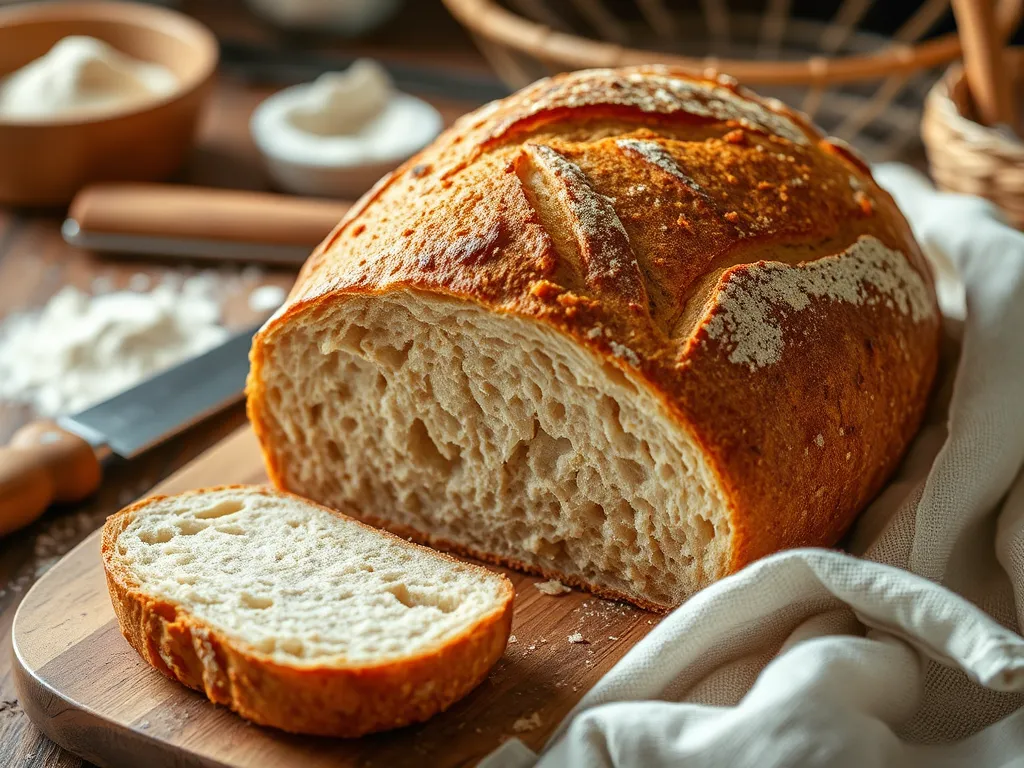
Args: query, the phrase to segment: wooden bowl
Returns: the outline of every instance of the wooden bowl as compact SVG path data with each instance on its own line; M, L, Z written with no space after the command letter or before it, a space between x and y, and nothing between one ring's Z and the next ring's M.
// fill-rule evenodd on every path
M0 204L27 205L57 205L67 203L84 184L107 180L151 181L165 178L179 169L192 142L200 109L211 88L219 54L216 38L206 27L184 15L154 6L117 2L77 2L70 0L18 6L0 11L0 78L46 53L56 42L69 35L86 35L99 38L132 57L161 64L175 73L179 85L171 95L107 116L45 120L0 119Z

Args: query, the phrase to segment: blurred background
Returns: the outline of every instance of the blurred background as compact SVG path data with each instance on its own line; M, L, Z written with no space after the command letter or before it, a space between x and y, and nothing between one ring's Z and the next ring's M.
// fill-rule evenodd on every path
M0 447L35 419L68 417L252 330L281 304L307 254L375 181L427 144L457 117L543 76L572 69L657 62L722 71L805 112L825 131L847 141L871 162L899 160L931 173L940 186L992 197L1017 223L1024 222L1024 156L1017 103L1020 58L1014 49L1023 0L329 0L192 0L122 3L92 1L0 2ZM0 542L0 658L10 659L8 628L24 590L107 516L246 423L241 398L249 339L242 337L229 396L145 444L146 450L105 463L102 485L83 502L74 497ZM0 718L0 755L17 748L29 765L82 765L44 740L21 715ZM9 673L0 665L0 711L16 700ZM188 374L183 385L199 387L205 374Z
M955 34L956 25L950 0L449 0L392 0L169 0L158 4L180 8L209 24L221 40L224 71L267 84L283 84L309 78L323 68L344 65L344 57L385 55L390 63L433 61L440 79L455 72L480 74L480 89L453 86L442 90L456 99L491 98L504 87L513 90L552 72L591 66L666 59L666 55L744 61L743 72L731 73L761 92L807 110L825 130L856 145L873 160L904 159L923 163L918 126L927 89L957 55L955 47L936 45L909 69L864 70L843 82L834 82L824 71L818 84L810 74L798 74L799 83L783 83L792 73L773 74L773 63L783 61L810 68L817 62L893 50L900 58L915 57L917 46L935 44ZM441 85L431 72L422 80L398 66L405 87L416 85L429 92ZM1016 43L1018 2L993 3L1002 9ZM617 58L614 49L650 53ZM608 50L582 48L593 43L605 45Z

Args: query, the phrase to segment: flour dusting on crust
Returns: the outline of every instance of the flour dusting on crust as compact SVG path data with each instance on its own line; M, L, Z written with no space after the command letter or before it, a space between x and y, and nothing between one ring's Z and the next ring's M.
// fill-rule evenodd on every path
M875 237L863 236L843 253L796 265L773 262L762 262L738 269L725 279L706 329L709 337L724 343L729 350L729 361L754 370L779 362L786 346L779 314L809 308L812 299L822 299L860 305L873 305L881 301L917 323L934 316L935 308L927 285L902 253L889 249Z
M629 138L616 140L617 146L624 150L629 150L639 155L648 162L689 184L694 182L683 173L673 157L657 141Z
M524 149L536 166L558 181L556 192L569 214L569 223L573 230L587 271L587 281L592 283L619 278L626 269L634 278L634 282L639 281L639 269L626 232L610 200L593 189L582 170L577 165L549 146L538 144L527 144Z
M624 151L635 153L645 160L684 183L689 189L705 198L708 198L707 192L693 179L682 171L675 159L661 144L655 141L628 138L615 141L617 146Z
M582 106L611 105L636 108L644 112L665 114L684 113L724 122L733 121L751 129L781 137L797 144L808 144L808 136L793 120L758 100L707 81L685 79L671 75L668 71L651 68L644 71L624 74L609 70L587 70L575 73L571 80L541 80L523 93L528 116L562 107L576 108Z

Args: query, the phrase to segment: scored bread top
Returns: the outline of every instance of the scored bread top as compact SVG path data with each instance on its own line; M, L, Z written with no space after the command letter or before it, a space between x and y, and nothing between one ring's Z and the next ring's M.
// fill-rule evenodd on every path
M660 67L577 72L546 79L462 118L430 147L384 179L360 201L307 261L289 300L257 337L252 361L258 376L261 342L283 324L345 295L415 289L451 295L556 327L653 392L702 447L730 502L734 568L781 547L812 543L833 544L893 469L919 422L936 367L939 321L932 279L906 222L864 164L842 145L821 136L803 117L775 102L757 97L726 79L704 78Z

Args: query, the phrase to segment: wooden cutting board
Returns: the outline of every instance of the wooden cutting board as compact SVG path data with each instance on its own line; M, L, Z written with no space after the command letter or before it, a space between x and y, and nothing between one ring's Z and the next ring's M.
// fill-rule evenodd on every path
M41 578L25 597L13 622L14 668L21 704L37 726L56 743L105 768L207 766L253 768L372 766L471 766L514 734L536 751L585 692L657 623L658 616L624 604L602 600L577 591L558 597L544 596L532 586L539 580L503 569L516 587L513 641L483 684L463 700L425 724L363 738L347 740L295 736L253 725L167 678L143 662L121 636L108 597L99 556L99 531L95 532ZM253 434L244 428L153 490L162 494L223 483L258 483L266 481ZM567 637L579 632L587 643L569 643ZM531 720L540 724L526 731L521 720Z

